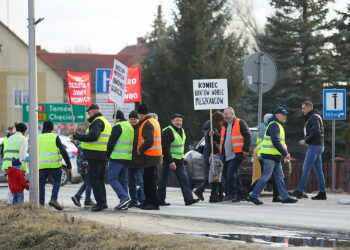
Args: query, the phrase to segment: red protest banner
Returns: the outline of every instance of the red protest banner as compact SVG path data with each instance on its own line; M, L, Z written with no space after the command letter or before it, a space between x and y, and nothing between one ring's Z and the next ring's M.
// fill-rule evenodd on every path
M128 67L128 74L127 78L125 94L124 99L124 103L133 102L142 102L141 85L141 69L138 65L138 67ZM115 102L111 101L108 97L108 103L113 103ZM111 71L111 76L112 74L112 69Z
M140 67L129 67L128 70L128 74L126 86L126 90L125 94L124 103L131 102L142 102L141 85L141 71Z
M71 72L67 71L66 74L67 84L68 100L68 104L83 105L91 105L91 73L89 72Z

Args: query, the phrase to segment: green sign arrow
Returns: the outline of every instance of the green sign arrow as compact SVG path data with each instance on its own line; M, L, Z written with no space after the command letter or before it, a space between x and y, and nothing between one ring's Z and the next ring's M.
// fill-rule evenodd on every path
M47 120L49 120L55 123L73 123L71 108L71 105L63 103L38 103L38 123L42 123ZM86 110L85 112L86 107L83 105L72 105L73 109L74 117L74 123L86 123ZM22 106L22 122L29 122L29 105L25 103Z

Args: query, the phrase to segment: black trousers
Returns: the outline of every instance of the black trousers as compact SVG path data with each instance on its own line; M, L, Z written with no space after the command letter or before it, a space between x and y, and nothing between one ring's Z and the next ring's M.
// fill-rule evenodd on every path
M105 171L107 163L107 161L105 160L88 160L89 168L89 169L88 173L91 186L92 187L95 199L98 205L107 204L106 199L106 192L104 178L105 180Z
M146 199L144 204L158 206L157 189L158 174L158 170L156 166L154 166L150 167L144 168L144 177L143 175L144 181L144 190Z

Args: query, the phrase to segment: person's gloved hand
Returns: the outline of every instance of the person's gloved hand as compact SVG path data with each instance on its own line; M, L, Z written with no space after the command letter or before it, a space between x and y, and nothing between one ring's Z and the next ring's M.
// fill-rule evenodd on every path
M20 166L22 164L19 159L20 158L14 158L13 156L12 162L12 166Z

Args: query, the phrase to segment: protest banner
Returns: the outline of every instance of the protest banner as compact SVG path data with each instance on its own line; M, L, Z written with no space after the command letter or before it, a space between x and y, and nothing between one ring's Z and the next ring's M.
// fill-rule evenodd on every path
M137 67L129 67L128 70L128 74L126 88L124 103L135 102L142 102L141 85L141 70L139 66Z
M71 72L67 71L66 74L67 84L68 100L68 104L83 105L91 105L91 73L89 72Z
M204 79L200 80L193 80L193 85L194 107L195 110L205 110L210 109L210 124L211 130L213 130L212 109L224 109L228 107L228 96L227 83L227 79ZM211 157L210 161L212 166L214 166L214 161L213 152L214 154L213 145L213 136L211 136Z
M193 80L193 86L194 108L196 110L219 109L223 109L228 107L228 98L227 83L227 79L204 79L202 80Z
M108 101L114 102L118 107L119 108L123 106L126 87L127 78L128 72L128 67L123 64L117 60L114 60L114 64L112 72L112 75L109 86L109 92Z

